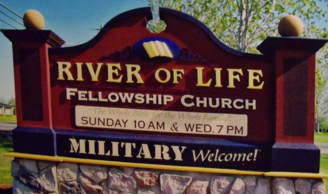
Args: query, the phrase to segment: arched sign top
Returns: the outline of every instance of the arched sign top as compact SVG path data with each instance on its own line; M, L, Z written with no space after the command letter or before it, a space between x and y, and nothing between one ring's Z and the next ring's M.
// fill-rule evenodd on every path
M162 8L160 12L161 18L168 25L163 32L157 34L150 32L146 27L147 22L152 18L150 8L141 8L123 13L110 20L95 38L88 42L78 46L63 48L49 48L49 58L53 109L58 119L53 122L54 128L71 129L81 128L85 129L89 127L77 120L72 123L70 117L80 118L77 112L84 112L85 99L78 97L80 90L89 91L92 98L86 100L86 104L95 107L100 106L131 110L151 110L152 115L160 111L178 111L182 120L183 112L203 112L196 119L210 119L205 114L218 114L219 118L224 114L230 115L228 123L235 122L239 123L234 128L224 132L217 127L203 132L188 131L189 128L182 132L167 128L164 132L147 130L153 134L164 133L168 135L181 134L194 137L200 133L209 138L236 139L243 141L264 141L272 143L274 139L273 132L273 111L274 93L272 89L274 85L274 67L268 59L262 55L257 55L240 52L230 48L217 39L213 33L203 24L194 18L178 11ZM123 101L116 101L119 97L112 96L110 100L103 100L103 96L116 95L125 95ZM72 115L66 110L73 110L77 114ZM139 133L145 129L138 129L133 132ZM94 101L93 96L102 97ZM262 120L256 121L260 113ZM113 130L111 129L101 128L101 130ZM180 128L186 126L180 123ZM156 97L155 101L149 99ZM172 124L166 122L166 126ZM132 127L124 127L128 130ZM78 89L76 92L73 86ZM97 125L96 129L100 129Z
M198 35L204 37L204 34L210 41L211 39L213 45L215 45L230 54L240 57L249 57L254 59L258 58L262 58L262 55L252 54L239 51L232 48L228 46L218 39L208 27L201 22L195 18L187 14L174 10L166 8L160 8L160 13L161 19L167 23L167 29L160 33L151 33L146 27L147 22L152 18L150 8L148 7L131 10L126 12L125 12L115 17L108 22L93 39L83 44L75 46L70 47L56 48L52 48L50 51L54 53L60 52L81 51L86 50L98 44L106 35L110 31L116 28L135 28L134 24L135 25L140 25L136 27L144 30L143 32L139 32L131 31L131 36L135 33L146 33L150 37L161 37L165 38L169 35L172 36L184 34L193 31L197 31L197 33L203 33ZM198 38L196 36L192 39L186 41L191 42ZM135 20L139 17L139 21ZM178 22L179 26L176 25ZM180 30L182 32L177 32ZM140 23L140 19L142 20Z

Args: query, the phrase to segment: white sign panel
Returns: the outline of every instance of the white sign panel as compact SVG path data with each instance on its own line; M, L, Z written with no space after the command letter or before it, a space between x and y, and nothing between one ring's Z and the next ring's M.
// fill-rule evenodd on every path
M235 136L247 136L248 128L248 120L247 115L241 114L229 114L207 113L190 112L154 110L134 109L103 107L81 106L75 106L75 121L77 126L82 127L99 128L140 131L157 132L192 134L214 135Z

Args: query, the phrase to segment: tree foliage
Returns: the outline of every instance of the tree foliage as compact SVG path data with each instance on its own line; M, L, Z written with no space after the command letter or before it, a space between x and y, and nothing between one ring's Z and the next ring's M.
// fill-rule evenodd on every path
M16 105L16 101L15 98L11 98L8 102L8 104L15 106Z
M14 113L13 111L14 115L16 115L16 99L15 98L11 98L8 102L8 104L12 105L13 107L14 105L14 111L13 109Z
M319 131L320 123L328 123L328 98L327 85L327 81L323 75L323 69L325 68L317 68L316 71L316 91L315 95L316 103L315 109L316 126L316 130Z
M196 18L208 26L219 39L231 47L241 51L257 52L256 46L268 36L277 36L277 25L282 17L288 15L298 15L304 22L306 27L305 30L305 37L313 37L328 38L328 34L326 29L321 29L317 27L315 22L318 20L323 20L327 13L324 9L322 9L319 3L315 1L303 0L157 0L161 7L165 7L184 12ZM149 4L154 4L155 0L149 0Z

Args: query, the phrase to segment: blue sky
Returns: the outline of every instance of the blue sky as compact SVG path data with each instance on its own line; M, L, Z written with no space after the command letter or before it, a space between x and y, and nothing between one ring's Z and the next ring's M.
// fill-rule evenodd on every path
M29 9L35 9L42 13L45 19L46 23L45 29L51 30L64 39L67 45L71 46L84 43L93 38L98 33L90 28L99 28L101 24L105 24L113 17L123 12L136 8L149 6L147 0L77 0L0 0L0 2L22 15ZM0 101L7 101L15 96L14 89L13 63L11 42L0 32ZM17 25L5 16L0 13L0 19L6 20L19 29L23 29L23 27L18 24ZM0 21L0 29L12 29L12 28ZM12 15L0 6L0 10Z

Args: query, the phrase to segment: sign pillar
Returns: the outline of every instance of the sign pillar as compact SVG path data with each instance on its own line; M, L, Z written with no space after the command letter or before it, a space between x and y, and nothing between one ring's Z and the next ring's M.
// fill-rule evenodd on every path
M18 127L13 132L14 148L21 152L32 151L34 154L37 146L36 142L40 143L44 141L46 145L51 142L52 146L47 147L52 150L45 149L45 152L40 154L44 154L47 152L52 155L54 154L53 146L54 142L53 138L52 125L51 96L50 87L50 73L48 53L48 48L59 47L64 44L63 40L51 31L31 30L2 30L5 36L12 41L13 45L14 68L15 80L15 87L17 110L17 123ZM17 147L17 145L21 143L26 141L26 144L31 146ZM45 137L40 139L34 133L45 134ZM28 128L39 128L39 130L28 130ZM29 127L24 129L20 127Z
M318 147L314 145L314 136L315 92L315 54L326 42L322 40L291 38L282 38L270 37L263 42L258 48L263 54L271 58L275 64L276 94L275 135L276 142L272 150L272 170L277 171L319 172L320 156L320 151Z

